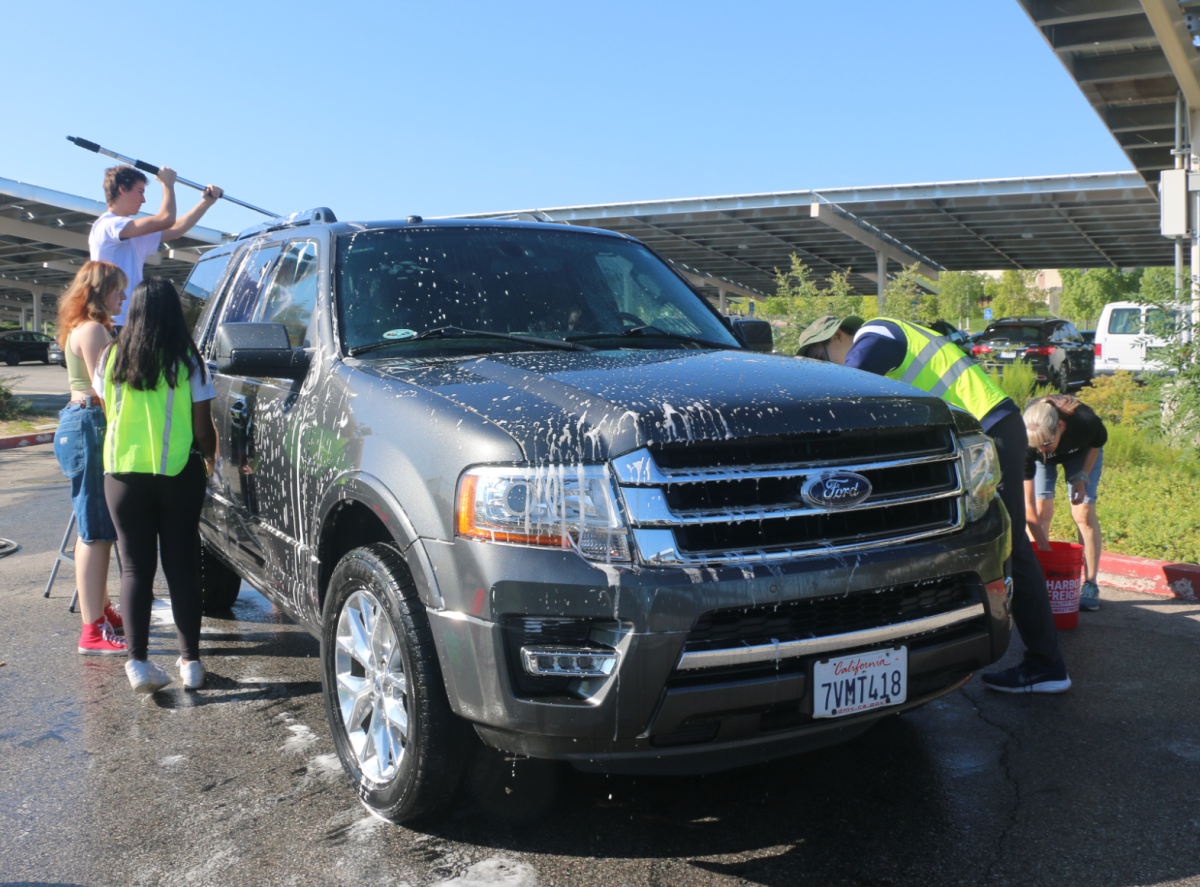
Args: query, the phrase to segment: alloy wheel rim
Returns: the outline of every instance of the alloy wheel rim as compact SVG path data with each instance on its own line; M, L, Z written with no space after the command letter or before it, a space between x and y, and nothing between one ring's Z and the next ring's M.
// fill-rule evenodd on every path
M378 598L366 589L358 589L348 597L338 617L336 638L335 671L338 702L349 745L363 775L377 784L391 780L399 769L407 746L409 727L407 681L396 631Z

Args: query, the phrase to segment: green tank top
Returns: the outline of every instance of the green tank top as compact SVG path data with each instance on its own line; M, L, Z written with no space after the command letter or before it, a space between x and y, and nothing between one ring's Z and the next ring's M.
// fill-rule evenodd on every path
M92 380L87 372L86 363L82 357L75 355L70 346L69 336L67 345L64 349L64 355L68 376L70 391L85 391L93 389Z

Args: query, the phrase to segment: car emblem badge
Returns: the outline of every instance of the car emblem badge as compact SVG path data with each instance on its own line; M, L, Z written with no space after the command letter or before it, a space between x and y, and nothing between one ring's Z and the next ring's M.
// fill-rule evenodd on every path
M811 478L804 482L800 491L803 500L814 507L837 510L852 508L861 504L871 495L872 485L866 477L852 472L838 472Z

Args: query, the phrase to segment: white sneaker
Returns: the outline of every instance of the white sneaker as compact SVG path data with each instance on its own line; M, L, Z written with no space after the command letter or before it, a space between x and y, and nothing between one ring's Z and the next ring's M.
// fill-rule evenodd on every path
M125 669L129 680L134 692L148 694L156 692L171 683L172 678L163 668L150 660L140 661L130 659L125 662Z
M181 657L176 661L180 671L180 676L185 689L197 689L201 687L205 681L206 673L204 666L200 661L184 661Z

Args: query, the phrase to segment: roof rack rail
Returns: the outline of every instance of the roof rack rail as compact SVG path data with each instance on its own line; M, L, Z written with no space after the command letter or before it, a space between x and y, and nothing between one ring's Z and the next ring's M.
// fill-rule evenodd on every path
M324 207L318 207L281 216L241 231L235 239L239 240L270 231L313 224L327 224L336 222L337 218L331 209Z

